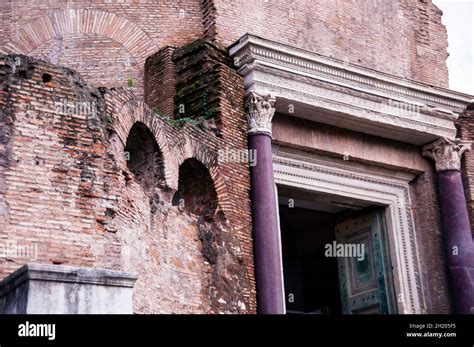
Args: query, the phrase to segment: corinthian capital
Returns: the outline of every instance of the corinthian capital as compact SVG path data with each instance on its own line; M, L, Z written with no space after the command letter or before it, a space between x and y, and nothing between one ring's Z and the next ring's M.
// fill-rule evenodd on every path
M444 138L440 138L434 142L423 147L422 155L429 157L435 161L435 165L437 172L448 170L460 170L461 164L461 159L464 152L471 150L471 143L467 141L462 141L461 139L451 140Z
M248 125L249 123L249 127L248 134L262 132L271 134L272 126L272 119L274 115L275 110L274 106L275 98L270 95L263 96L256 93L252 91L248 94L246 102Z

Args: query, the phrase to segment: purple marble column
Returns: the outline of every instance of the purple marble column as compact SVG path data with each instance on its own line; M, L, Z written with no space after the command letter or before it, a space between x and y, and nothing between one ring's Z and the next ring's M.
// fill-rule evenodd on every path
M273 107L275 100L269 96L261 96L251 91L246 102L249 126L248 137L249 149L254 151L256 158L256 165L250 167L252 211L253 225L254 251L258 314L284 314L284 293L282 277L281 256L275 188L273 173L271 138L271 121L275 111Z
M465 314L474 313L474 247L460 170L460 164L462 155L465 151L470 149L470 144L459 140L454 141L446 139L440 139L424 148L423 154L435 160L438 174L439 193L441 213L446 246L451 288L454 298L456 313Z

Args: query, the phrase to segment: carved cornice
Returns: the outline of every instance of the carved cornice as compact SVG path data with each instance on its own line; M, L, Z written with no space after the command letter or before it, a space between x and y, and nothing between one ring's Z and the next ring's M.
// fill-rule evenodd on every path
M274 104L276 99L270 95L260 95L252 91L248 94L246 102L247 116L249 128L248 132L249 134L258 133L267 133L271 135L272 127L272 119L274 115L275 111Z
M313 114L302 116L297 110L292 116L306 118L319 122L331 124L332 118L324 118L320 110L328 110L331 114L338 113L345 121L333 120L343 127L418 145L428 142L440 137L454 138L456 133L454 122L470 101L472 96L381 72L320 55L294 47L247 34L229 48L230 53L244 78L245 87L249 90L270 92L277 98L283 98L279 106L284 110L284 101L296 105L300 104L305 111ZM320 84L324 82L334 88ZM369 122L371 126L361 127ZM376 128L384 130L379 132Z
M471 142L467 141L463 141L460 139L452 140L444 138L440 138L434 142L425 146L422 152L423 156L429 157L435 161L436 172L439 172L449 170L460 170L461 166L461 160L463 153L471 149Z
M441 117L435 117L424 112L415 110L417 106L408 106L411 104L404 104L406 107L401 109L390 105L390 101L377 103L367 99L361 99L352 95L344 93L316 87L276 75L269 77L268 74L264 74L258 71L258 79L254 80L253 87L257 90L264 90L284 99L297 103L303 103L327 110L333 112L337 112L354 117L354 121L370 121L376 123L399 128L405 130L415 130L427 134L431 134L437 137L445 137L452 138L456 135L456 130L454 126L454 118L448 119ZM362 129L348 127L353 130L359 131ZM394 138L397 140L404 140L400 138Z
M436 107L451 109L461 112L472 99L471 95L453 91L445 88L432 86L424 83L392 75L314 53L285 44L247 34L229 48L230 53L238 66L244 67L248 64L258 60L264 63L288 67L296 71L322 77L328 77L333 81L348 83L355 86L370 87L381 92L384 91L392 95L406 96L416 100L421 100Z

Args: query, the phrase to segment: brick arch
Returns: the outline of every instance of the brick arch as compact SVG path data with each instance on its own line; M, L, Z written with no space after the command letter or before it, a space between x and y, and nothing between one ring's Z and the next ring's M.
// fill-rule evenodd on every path
M123 146L125 147L130 130L136 122L140 122L146 125L153 135L157 143L163 157L163 164L164 178L166 183L171 189L178 189L178 175L179 165L176 156L171 152L168 138L173 138L173 131L167 123L155 115L153 111L149 109L145 103L134 98L130 98L118 109L109 109L106 114L114 119L114 129ZM113 99L112 103L117 101Z
M136 61L142 72L147 57L158 50L152 39L136 24L124 18L111 13L97 10L79 9L64 9L66 10L55 11L31 21L17 31L14 37L15 41L7 43L5 50L9 53L21 53L27 55L39 47L51 40L76 34L92 34L108 38L122 45Z
M193 158L202 163L208 170L213 181L215 190L216 190L218 201L218 205L223 211L225 215L231 207L228 191L225 181L219 169L217 153L212 152L198 142L192 139L188 139L184 148L182 156L179 165L181 165L186 159Z
M208 169L204 163L196 158L191 157L184 160L179 167L179 182L178 189L173 197L173 205L180 204L180 200L184 199L185 203L183 207L187 211L205 218L205 219L214 217L219 208L219 199L214 181Z
M114 120L113 127L123 147L125 147L130 130L136 122L142 122L149 128L158 144L163 157L163 161L165 181L168 186L174 190L178 190L179 171L179 167L186 159L193 158L201 162L208 170L212 179L217 194L218 204L226 215L232 207L229 198L227 186L219 167L217 152L206 147L199 141L190 136L185 136L189 129L187 124L183 129L179 131L174 128L168 123L156 115L144 102L139 100L132 94L127 92L121 88L117 88L109 91L106 95L106 115Z

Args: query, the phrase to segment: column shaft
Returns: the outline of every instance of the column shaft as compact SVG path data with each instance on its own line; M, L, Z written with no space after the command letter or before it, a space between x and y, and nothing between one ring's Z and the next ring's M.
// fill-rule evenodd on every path
M474 249L465 197L462 182L461 173L455 169L438 172L439 189L441 212L445 237L447 248L447 255L451 281L451 285L457 313L469 314L474 312Z
M438 177L440 205L444 236L447 249L447 259L449 270L450 285L453 295L456 313L465 314L474 313L474 247L460 170L463 152L470 150L471 144L463 140L441 138L423 148L423 155L430 157L434 160Z
M272 160L271 139L270 134L260 133L249 134L249 148L255 151L257 158L257 165L251 168L251 192L254 238L255 270L257 286L257 298L258 312L264 314L284 314L284 297L282 281L281 256L278 231L278 222Z
M255 267L258 312L262 314L284 314L284 291L282 277L280 241L279 235L276 194L273 172L272 153L271 123L275 111L274 104L276 100L270 95L261 95L251 91L248 95L246 103L249 129L248 134L249 149L256 154L256 165L250 167L252 209Z

